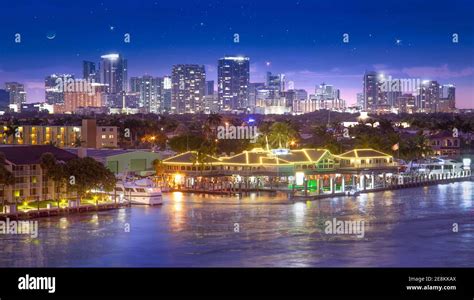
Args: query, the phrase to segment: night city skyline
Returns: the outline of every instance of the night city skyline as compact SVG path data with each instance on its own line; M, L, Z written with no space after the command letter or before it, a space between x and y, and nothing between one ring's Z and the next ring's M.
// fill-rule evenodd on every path
M379 71L396 78L416 78L436 80L441 84L454 84L456 88L456 108L472 108L474 95L474 59L473 8L473 4L468 1L435 1L427 5L421 1L414 1L408 5L401 5L394 1L351 3L340 2L314 3L310 1L285 2L287 9L277 9L272 2L247 3L236 1L217 1L173 3L159 1L146 3L119 3L110 1L73 3L57 1L42 3L11 3L9 11L22 11L21 17L15 14L4 14L0 21L0 84L9 81L17 81L25 84L29 102L44 101L44 78L51 74L71 73L81 77L83 60L99 62L101 55L118 52L128 60L128 78L147 74L158 76L170 75L174 64L201 64L205 66L206 80L217 80L217 60L227 55L244 55L250 58L250 82L265 82L265 72L285 73L287 81L294 81L296 88L306 89L308 93L314 93L315 86L323 82L333 85L341 90L341 96L349 104L355 104L357 93L361 93L364 71ZM21 33L21 43L15 43L15 33ZM458 33L459 43L453 43L451 36ZM344 33L349 33L349 43L343 43ZM124 43L125 33L130 34L130 43ZM235 33L239 35L239 43L234 42ZM439 10L439 5L450 8Z
M0 283L0 299L77 298L135 298L157 294L157 284L186 286L170 293L225 299L230 296L276 298L286 294L291 300L307 296L309 287L315 287L318 296L372 299L469 299L473 298L474 250L474 0L180 0L97 1L21 0L3 2L0 18Z

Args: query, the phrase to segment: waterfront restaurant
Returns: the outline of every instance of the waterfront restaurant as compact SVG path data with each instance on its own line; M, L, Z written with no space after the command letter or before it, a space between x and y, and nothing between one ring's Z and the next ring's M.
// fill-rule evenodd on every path
M394 161L392 156L373 149L354 149L337 156L340 163L338 170L340 173L351 179L351 185L355 187L359 190L382 188L398 180L398 177L393 175L398 173L398 165Z
M358 189L373 188L385 185L380 180L388 181L387 174L391 175L398 170L392 156L372 149L355 149L337 156L325 149L277 149L267 150L260 147L231 156L215 157L207 155L202 155L199 161L197 152L189 151L164 160L165 172L168 176L168 182L172 188L208 191L224 191L277 190L295 191L302 190L306 192L325 193L345 192L347 186L357 187Z

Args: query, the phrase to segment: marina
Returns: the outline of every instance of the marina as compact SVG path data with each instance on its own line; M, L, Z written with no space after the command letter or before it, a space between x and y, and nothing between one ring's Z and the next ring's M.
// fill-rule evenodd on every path
M472 246L474 239L472 225L474 182L465 181L397 190L363 193L355 197L339 196L304 202L288 202L286 194L279 192L271 193L263 192L228 196L174 192L163 194L164 204L156 206L134 206L104 211L90 211L82 213L47 217L39 219L39 234L37 240L24 236L0 235L0 267L175 267L304 267L473 267ZM365 237L335 235L329 236L324 234L324 222L334 218L341 220L359 220L365 222ZM453 221L459 224L459 233L452 232Z
M284 194L287 202L314 200L335 197L354 197L364 193L394 190L472 180L470 160L457 161L440 157L429 158L404 164L396 161L392 156L373 149L355 149L339 155L334 155L326 149L301 149L297 150L283 149L264 150L260 147L231 156L219 157L207 156L196 162L196 153L191 151L179 154L162 161L164 172L159 176L136 177L125 174L119 177L114 189L108 193L102 190L90 190L92 198L79 201L74 197L57 202L53 201L35 201L25 202L21 205L11 204L3 206L1 218L31 218L115 209L132 205L163 205L163 193L176 192L240 197L254 193L264 192L273 194L278 192Z

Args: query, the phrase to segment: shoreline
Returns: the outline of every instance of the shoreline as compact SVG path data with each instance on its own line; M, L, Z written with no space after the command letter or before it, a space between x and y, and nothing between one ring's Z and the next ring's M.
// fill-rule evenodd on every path
M53 216L59 216L85 213L95 211L105 211L118 209L132 206L128 203L104 203L96 205L84 205L79 207L53 208L49 209L45 208L37 210L37 209L9 214L0 213L0 220L12 219L13 220L26 220L35 219ZM203 191L177 190L171 190L165 193L179 192L191 194L230 195L236 195L257 192L271 193L282 192L287 193L287 200L288 204L304 201L309 201L341 196L354 197L358 195L347 195L346 193L338 192L329 194L309 195L291 195L291 190L275 190L257 189L259 190L236 193L238 192L214 193L207 193ZM473 181L474 176L468 176L459 178L441 179L434 181L428 181L416 182L377 188L359 191L360 194L379 192L412 188L439 185L457 182Z

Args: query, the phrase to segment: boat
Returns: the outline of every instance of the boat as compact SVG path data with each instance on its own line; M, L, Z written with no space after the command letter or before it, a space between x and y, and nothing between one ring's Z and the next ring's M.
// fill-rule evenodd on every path
M126 201L132 204L149 205L158 205L163 204L162 192L160 188L155 186L151 180L147 179L140 179L142 180L128 181L120 181L116 183L115 191L110 194L116 194L119 198L121 202Z
M407 166L406 172L413 173L421 174L430 175L453 173L458 173L463 171L463 163L449 158L434 157L434 158L412 161Z
M345 192L345 195L350 196L358 196L360 193L357 189L353 187L349 187Z

